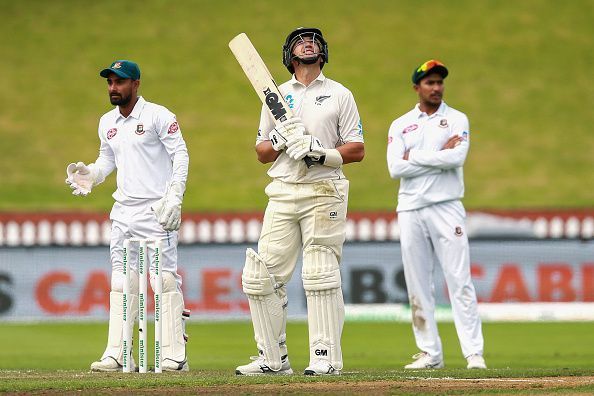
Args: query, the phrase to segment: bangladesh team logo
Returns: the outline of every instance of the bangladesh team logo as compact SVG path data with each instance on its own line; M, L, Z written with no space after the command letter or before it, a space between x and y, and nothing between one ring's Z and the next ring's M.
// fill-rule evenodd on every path
M404 128L402 132L403 135L407 133L411 132L417 129L418 127L418 125L417 124L413 124Z
M169 126L168 130L168 134L172 134L176 133L179 129L179 126L177 121L175 121Z
M117 132L117 128L112 128L108 130L106 136L108 140L110 140L114 137L116 136Z

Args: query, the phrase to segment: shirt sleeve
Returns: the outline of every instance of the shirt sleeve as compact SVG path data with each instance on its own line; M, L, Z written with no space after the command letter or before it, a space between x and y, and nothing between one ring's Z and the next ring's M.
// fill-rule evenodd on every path
M108 144L106 138L102 132L103 129L101 121L98 128L98 133L100 141L99 155L94 164L98 168L101 173L103 179L113 172L116 167L115 156L114 152Z
M447 149L438 151L418 150L411 150L409 154L409 161L415 165L428 166L445 170L457 168L463 166L469 150L469 124L468 119L465 115L453 123L450 137L458 135L463 138L461 143L452 149Z
M269 134L275 126L274 121L267 107L263 105L262 107L259 126L256 141L256 145L264 141L270 140Z
M341 139L344 143L355 142L363 143L364 141L362 123L355 100L351 92L347 90L347 94L342 97L342 103L340 103L340 110L338 124L338 128Z
M441 173L441 170L432 167L416 165L412 164L410 161L402 159L406 150L404 140L401 133L402 128L398 123L394 122L390 127L388 135L387 158L388 170L392 179L406 178L410 178L414 177Z
M183 138L180 126L176 119L175 113L167 112L159 115L157 122L159 138L170 157L172 162L172 175L171 182L181 183L185 190L188 172L189 162L189 156L186 144Z

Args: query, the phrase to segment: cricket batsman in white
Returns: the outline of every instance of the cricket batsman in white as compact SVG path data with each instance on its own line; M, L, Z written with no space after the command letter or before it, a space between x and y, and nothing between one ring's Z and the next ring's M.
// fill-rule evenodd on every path
M420 101L412 110L395 120L389 130L387 154L388 169L392 178L401 179L397 204L398 222L400 227L402 258L409 300L412 311L412 326L419 353L413 356L414 361L404 367L410 369L444 368L442 347L434 314L435 306L433 277L434 263L438 262L444 273L455 323L463 354L467 361L467 368L485 369L486 365L483 356L483 336L477 308L477 299L470 273L469 248L465 225L465 210L461 202L464 195L463 166L469 149L470 133L468 119L465 114L450 107L443 100L444 82L449 70L438 60L428 60L413 71L412 83Z
M265 191L269 198L265 213L257 252L248 248L242 278L243 289L248 298L253 324L255 338L259 354L249 363L236 368L236 375L284 375L293 373L288 357L286 339L287 297L286 286L293 274L299 254L303 253L302 279L307 301L309 336L309 364L303 373L307 375L339 375L343 367L341 337L344 320L344 306L339 267L345 235L349 183L342 171L342 165L361 161L364 156L364 142L360 117L352 93L342 85L328 78L321 72L328 59L328 45L318 28L298 28L289 34L283 47L283 63L292 75L292 79L280 86L280 91L296 116L276 127L267 107L263 105L256 145L259 162L272 164L267 173L272 179ZM311 158L316 164L308 169L304 161L305 156Z
M117 60L99 73L101 77L106 78L110 102L117 107L102 116L99 123L98 132L100 143L99 155L95 162L87 165L82 162L68 164L66 181L76 196L86 196L111 173L117 168L117 188L113 195L115 202L109 217L112 221L110 251L112 269L109 324L107 347L100 359L91 365L91 371L122 371L123 355L123 243L126 238L141 238L162 239L163 292L162 369L166 371L187 371L185 320L190 314L185 308L181 288L182 280L177 271L177 257L178 231L181 221L181 207L187 179L189 158L185 142L175 115L164 107L147 101L137 93L140 83L140 70L137 64L128 60ZM131 264L131 302L132 320L128 321L131 335L138 312L138 247L131 244L128 259ZM150 282L154 291L154 264L151 258ZM154 257L154 250L149 246L149 256ZM130 358L134 369L135 365L130 347Z

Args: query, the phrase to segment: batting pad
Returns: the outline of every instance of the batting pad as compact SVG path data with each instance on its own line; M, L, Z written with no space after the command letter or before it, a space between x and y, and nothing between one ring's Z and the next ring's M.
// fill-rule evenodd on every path
M279 296L276 291L282 285L277 285L273 278L270 274L263 259L252 249L246 249L246 260L242 276L243 291L247 295L254 329L255 339L259 348L262 352L269 368L274 371L280 370L282 366L281 358L280 337L284 330L286 299Z
M307 302L310 351L310 365L316 360L321 359L329 361L334 369L341 371L343 364L340 341L344 320L344 304L341 286L341 279L338 261L336 256L332 250L323 246L312 245L304 250L302 276Z
M177 282L172 272L166 271L162 271L163 276L162 293L176 292L180 292L180 290L178 290ZM154 278L150 278L153 283L151 283L151 288L152 286L154 291Z
M107 346L101 358L101 360L107 357L113 357L119 364L123 364L123 293L111 291L110 296L110 308L109 325ZM129 296L130 317L127 323L130 328L130 334L133 334L134 325L138 316L138 283L136 283L136 288L133 287L134 282L131 282L131 292ZM131 277L135 274L132 271ZM135 275L136 279L138 279L138 275ZM132 352L132 347L129 351Z
M184 326L183 321L184 303L182 294L178 292L163 293L163 303L162 342L163 350L162 348L163 359L169 359L181 363L186 359L186 353L185 349L186 343L184 337Z

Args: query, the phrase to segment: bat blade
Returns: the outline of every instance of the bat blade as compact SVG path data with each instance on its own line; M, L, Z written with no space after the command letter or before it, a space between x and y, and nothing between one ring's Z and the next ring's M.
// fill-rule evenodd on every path
M248 37L245 33L240 33L229 42L229 46L231 50L260 99L268 108L277 126L279 124L294 116L293 112L284 99L273 77L266 65ZM314 162L309 156L304 158L308 168L313 166Z
M293 112L283 98L276 83L267 67L248 37L245 33L241 33L230 41L229 46L260 99L262 103L266 104L272 115L277 125L293 116Z

